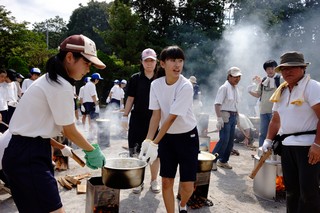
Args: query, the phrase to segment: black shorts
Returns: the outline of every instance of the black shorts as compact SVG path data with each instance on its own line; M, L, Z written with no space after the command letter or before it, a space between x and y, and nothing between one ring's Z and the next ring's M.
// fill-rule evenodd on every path
M159 145L160 169L160 176L168 178L175 178L176 172L179 164L180 180L181 182L196 181L196 177L198 161L199 145L199 139L198 135L197 128L195 128L189 132L180 134L166 134L160 142Z
M35 138L25 137L17 135L13 135L8 146L5 150L2 163L3 163L3 170L9 182L13 198L17 207L20 212L30 212L37 213L50 212L58 209L62 207L61 199L60 198L56 179L54 177L54 171L52 163L50 139L44 139L40 137Z

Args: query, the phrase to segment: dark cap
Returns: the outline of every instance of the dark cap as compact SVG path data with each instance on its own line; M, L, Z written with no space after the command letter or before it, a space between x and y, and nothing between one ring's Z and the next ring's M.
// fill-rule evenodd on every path
M306 67L311 63L309 62L305 62L304 57L304 56L302 53L294 51L290 51L285 53L280 57L280 65L278 65L275 69L276 72L280 72L281 71L281 67L286 67L295 66L302 67Z

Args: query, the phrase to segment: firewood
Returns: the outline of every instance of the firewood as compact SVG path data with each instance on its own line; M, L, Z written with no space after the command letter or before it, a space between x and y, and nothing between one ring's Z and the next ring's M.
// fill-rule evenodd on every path
M72 188L72 186L64 177L60 177L60 181L61 183L60 184L65 188L69 190L73 189Z
M78 184L77 187L77 194L85 194L86 192L86 184Z
M91 177L91 174L89 173L84 173L86 174L75 175L74 178L78 180L82 180L82 179Z
M67 176L69 175L65 176L64 178L75 186L81 183L81 181L73 177L74 176Z

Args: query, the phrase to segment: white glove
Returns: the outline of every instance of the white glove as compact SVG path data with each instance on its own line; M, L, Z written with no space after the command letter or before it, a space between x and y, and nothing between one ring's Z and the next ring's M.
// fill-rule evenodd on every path
M95 108L95 113L99 114L100 110L99 105L96 105Z
M109 96L108 98L107 96L106 103L110 103L111 100Z
M124 104L121 104L120 107L121 110L124 109Z
M224 122L222 118L223 117L218 117L217 120L216 126L217 130L221 131L220 130L224 127Z
M150 139L145 139L142 143L139 156L138 158L142 160L145 154L147 153L149 145L150 145L151 141Z
M158 144L156 144L151 141L149 144L147 152L143 160L147 161L149 158L149 162L150 166L157 158L158 154Z
M83 112L85 112L85 108L84 105L81 105L80 110Z
M262 147L263 152L267 152L269 148L273 147L272 146L272 140L268 139L265 139L263 144Z
M73 156L71 149L72 151L72 148L66 145L65 144L63 149L61 149L61 151L62 155L66 157L72 157L72 154Z

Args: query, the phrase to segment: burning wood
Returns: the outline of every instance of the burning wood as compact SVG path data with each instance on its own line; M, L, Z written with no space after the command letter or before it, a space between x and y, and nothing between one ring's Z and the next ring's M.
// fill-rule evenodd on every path
M285 186L283 180L283 176L277 176L276 179L276 190L279 191L285 191Z

